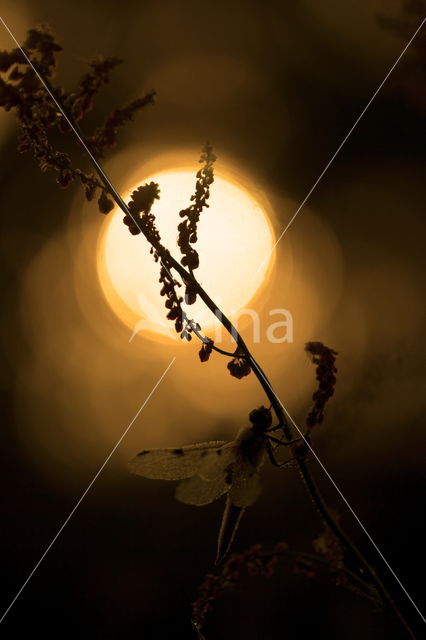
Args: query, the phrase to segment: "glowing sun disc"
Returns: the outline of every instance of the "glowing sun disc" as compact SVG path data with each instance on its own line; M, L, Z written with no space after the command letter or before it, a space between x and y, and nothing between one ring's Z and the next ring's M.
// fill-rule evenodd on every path
M209 207L202 212L198 228L198 240L195 247L200 256L200 266L196 273L197 278L213 300L219 304L224 312L232 317L247 305L261 286L271 266L274 237L270 221L263 207L243 186L220 174L216 174L210 193ZM167 320L164 299L160 296L159 263L155 263L149 252L149 245L142 235L132 236L122 221L123 213L116 208L106 219L99 237L97 268L102 288L114 312L134 333L154 337L150 332L176 338L172 322ZM124 197L129 200L131 192L140 185L151 181L158 182L160 189L160 200L156 200L153 207L157 226L163 243L179 261L181 256L177 243L177 225L180 220L179 211L190 205L190 196L194 191L195 171L172 169L151 175L134 185ZM217 321L201 301L197 300L195 304L185 308L189 316L199 322L204 330L213 327ZM184 291L182 286L178 292L183 295Z

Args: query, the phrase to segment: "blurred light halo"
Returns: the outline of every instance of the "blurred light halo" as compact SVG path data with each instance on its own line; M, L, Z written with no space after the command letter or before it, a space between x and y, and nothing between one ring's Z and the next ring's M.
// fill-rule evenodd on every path
M226 314L233 316L247 306L261 289L273 266L275 237L266 202L261 202L255 186L252 193L233 172L221 164L220 171L215 167L215 180L211 188L210 205L201 215L196 248L200 255L200 267L197 271L197 278ZM123 214L117 206L106 218L99 233L97 255L97 271L102 290L112 310L133 333L153 339L177 339L172 323L167 320L164 299L160 296L159 267L149 252L149 246L143 235L132 236L122 221ZM188 167L182 156L182 163L176 162L175 156L175 162L150 173L124 190L126 202L130 199L131 192L143 183L154 181L160 184L160 200L155 201L153 209L162 240L178 260L181 256L176 241L180 210L188 206L195 186L197 165ZM214 327L217 321L201 301L186 308L188 314L200 323L205 331Z

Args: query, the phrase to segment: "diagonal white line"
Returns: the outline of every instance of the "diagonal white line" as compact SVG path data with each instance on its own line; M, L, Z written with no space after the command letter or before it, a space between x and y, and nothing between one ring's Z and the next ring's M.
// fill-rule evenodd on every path
M73 132L76 136L86 152L89 156L94 164L105 180L112 192L113 190L112 185L106 175L78 130L70 119L62 106L51 89L32 62L2 17L0 15L0 21L22 54L26 61L32 69L39 80L59 111L62 115ZM137 222L133 217L130 212L127 212L138 227L141 230ZM126 207L125 203L123 202L124 206Z
M308 200L311 195L322 179L353 132L380 91L422 28L426 21L426 16L415 31L391 67L342 141L314 183L271 249L260 265L253 277L253 279L269 258L272 252L290 227ZM277 396L279 403L293 425L302 438L319 465L368 539L388 569L391 573L406 596L421 618L424 623L426 623L426 619L379 548L354 510L316 453L284 406L281 401ZM268 386L272 389L268 381L261 370L259 371Z
M131 219L141 233L143 238L145 238L144 234L137 218L135 218L119 194L114 188L108 176L93 154L77 128L69 117L61 104L57 99L49 84L45 80L34 65L27 54L9 28L2 17L0 15L0 21L3 25L29 65L32 69L39 80L59 111L62 115L82 146L91 159L98 172L102 177L106 185L108 185L111 195L115 194L121 208ZM173 278L168 268L164 263L162 259L159 261L173 281Z
M391 573L425 624L426 624L426 619L410 595L385 557L348 501L328 471L323 463L290 414L276 394L275 394L283 410L308 448L315 459L327 477L358 524L361 528L376 551ZM268 386L272 391L272 387L261 371L259 371Z
M1 624L7 615L46 556L59 537L66 526L82 502L113 455L142 411L175 361L176 357L173 358L156 383L144 401L107 457L77 502L40 558L5 611L0 619Z
M308 441L303 435L300 429L280 400L279 401L284 411L297 431L302 437L317 462L331 483L334 487L356 521L374 548L405 594L421 618L424 623L426 623L426 619L410 595L393 569L358 516L330 474L312 447Z
M326 173L349 138L377 96L392 73L395 69L410 46L420 31L426 21L426 16L416 30L383 79L358 117L341 142L312 186L278 238L275 243L261 263L253 278L258 274L278 244L290 227Z
M97 479L124 438L135 421L174 362L176 358L174 357L124 432L82 495L33 569L3 615L0 619L0 623L2 622L54 544ZM31 67L45 89L89 156L109 187L112 193L115 192L109 179L93 155L90 149L68 116L50 88L29 58L1 16L0 20L6 30L21 52L26 61ZM119 201L140 231L142 232L137 220L133 216L120 196L117 194ZM169 271L161 260L161 263L172 278Z
M270 251L258 268L256 275L291 225L327 171L350 136L405 53L425 23L426 18L424 18L368 102L311 188ZM307 445L313 455L370 541L422 619L426 624L426 620L366 529L313 449L278 398L283 409ZM36 74L50 96L91 158L106 182L113 192L111 183L77 130L71 122L47 84L32 63L0 15L0 20ZM53 544L91 486L90 484L86 491L36 566L0 621L2 621ZM129 211L128 214L139 228L138 224ZM259 370L266 383L270 386L263 373ZM118 196L123 205L127 208L124 202ZM174 358L168 368L174 363ZM103 470L102 466L97 475Z

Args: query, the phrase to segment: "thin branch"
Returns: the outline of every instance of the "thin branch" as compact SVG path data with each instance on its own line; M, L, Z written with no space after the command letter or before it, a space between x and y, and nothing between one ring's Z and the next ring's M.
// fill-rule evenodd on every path
M232 323L214 302L202 287L191 272L185 269L169 252L165 252L161 246L151 242L160 257L161 261L165 261L178 272L181 277L192 284L197 293L209 309L217 318L235 341L238 348L249 361L254 373L269 399L278 419L283 426L283 431L288 441L294 439L281 404L266 375L253 357L241 335ZM316 487L313 479L304 460L296 458L302 476L309 494L324 519L347 550L357 559L359 564L368 572L378 591L394 612L411 637L415 637L389 593L378 576L361 553L331 515ZM93 157L92 162L102 181L117 204L124 213L134 219L126 204L117 192L98 161Z
M92 152L75 119L68 113L47 79L43 77L43 81L63 114L72 126L88 155L105 188L125 215L129 216L144 235L157 253L164 268L168 269L172 268L179 274L183 281L190 284L208 308L221 323L237 344L236 354L232 354L218 349L214 349L226 355L246 358L269 400L279 421L283 426L283 432L288 442L294 439L288 424L283 408L266 375L251 353L243 338L236 328L210 297L194 276L192 270L186 270L159 242L147 237L145 230L141 228L124 201L116 190L106 173ZM357 561L359 566L369 575L383 599L398 618L411 638L415 637L401 613L378 576L361 553L331 515L314 482L305 460L296 456L297 463L309 494L321 515L343 545Z
M213 344L213 343L210 339L203 336L200 331L194 323L192 326L192 331L203 344L210 344L211 349L223 355L228 356L234 358L237 354L237 352L229 352L222 349ZM238 357L248 358L248 360L249 356L244 354ZM185 319L188 319L186 313L185 315Z
M332 516L307 467L305 460L298 459L298 462L300 471L306 487L314 503L322 518L332 531L345 549L351 554L358 564L358 570L363 569L370 578L376 589L380 595L384 603L386 603L410 636L415 640L415 636L410 627L404 618L401 612L376 572L350 538L342 529L336 519Z
M193 275L189 272L167 252L167 256L161 248L154 246L155 250L159 253L161 260L165 259L179 274L184 279L190 282L206 305L219 320L237 344L237 346L249 361L254 373L259 381L273 407L278 419L283 426L285 437L290 441L293 437L281 404L267 377L250 352L245 342L235 327L204 290ZM358 561L359 565L367 571L384 601L387 602L412 639L416 638L383 583L362 554L350 539L343 531L331 515L317 488L304 460L296 458L301 473L310 496L324 519L344 546ZM95 167L111 195L126 215L131 215L126 205L114 188L98 162L94 162Z

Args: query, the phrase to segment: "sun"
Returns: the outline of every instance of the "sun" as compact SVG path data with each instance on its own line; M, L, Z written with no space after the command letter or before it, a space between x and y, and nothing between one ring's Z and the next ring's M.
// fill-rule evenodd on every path
M272 265L275 239L270 219L265 206L229 173L219 173L215 174L210 194L209 207L202 212L198 228L197 250L200 256L200 266L196 273L197 278L210 296L230 318L247 306L263 283ZM140 335L153 339L176 338L172 323L166 319L164 300L160 295L159 267L149 252L149 245L142 235L132 236L122 221L123 213L117 208L106 219L100 231L97 256L97 269L103 291L113 311L131 330L131 336ZM125 195L125 201L129 200L131 192L143 183L154 181L160 185L160 200L156 200L152 211L163 243L177 259L181 258L177 242L177 227L180 210L188 207L195 184L195 170L173 168L148 175L130 188ZM200 300L186 309L189 316L197 321L205 330L213 327L217 320Z

